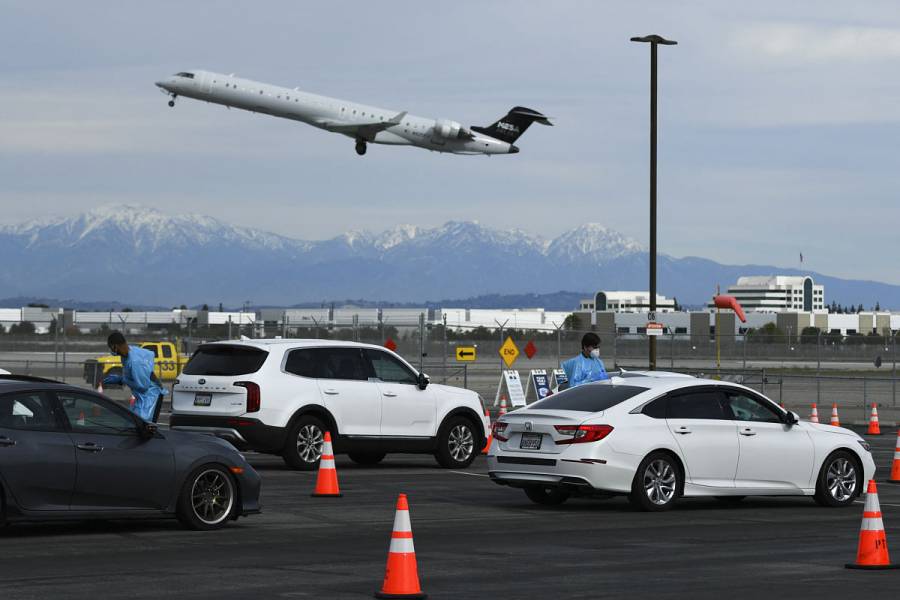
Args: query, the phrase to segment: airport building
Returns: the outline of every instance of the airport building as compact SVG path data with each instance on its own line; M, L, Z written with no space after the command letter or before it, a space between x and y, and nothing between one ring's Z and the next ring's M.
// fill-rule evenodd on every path
M597 291L593 298L581 300L579 310L584 311L592 311L596 312L611 311L617 313L648 313L650 308L650 294L646 291ZM664 296L657 294L656 299L657 313L672 312L676 310L675 301Z
M737 283L728 288L727 293L735 297L746 312L784 312L793 311L816 312L825 311L824 286L815 284L811 277L773 275L771 276L746 276L738 278Z

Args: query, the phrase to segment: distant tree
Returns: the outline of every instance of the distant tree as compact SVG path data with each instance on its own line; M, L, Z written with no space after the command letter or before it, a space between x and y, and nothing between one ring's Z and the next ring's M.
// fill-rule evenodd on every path
M874 311L876 312L880 312L881 310L880 304L877 300L874 307Z
M14 324L10 326L9 333L12 335L27 335L34 334L36 331L35 325L31 322L25 322Z
M804 327L801 332L800 336L800 340L801 344L817 344L820 332L820 329L815 327Z
M81 335L81 331L77 326L71 325L65 328L65 333L67 337L76 337Z
M5 333L6 329L5 328L1 323L0 326L0 334L1 334Z
M36 308L48 308L50 307L46 304L42 303L29 303L25 306L29 307Z
M204 303L201 308L201 311L209 311L209 305Z
M768 323L757 329L748 332L748 341L755 343L773 343L784 342L784 332L778 328L776 324L772 323Z
M677 302L677 297L673 297L673 299L674 311L679 312L683 311L681 305Z
M180 310L187 310L187 306L185 304L181 304L179 307Z
M848 345L861 345L865 344L865 336L859 333L855 332L854 333L850 333L845 337L844 342Z
M865 343L868 345L876 345L883 346L886 342L886 338L882 335L875 331L873 331L866 336Z
M823 336L824 343L827 345L832 345L832 346L841 344L843 342L843 338L842 334L838 331L830 331Z
M573 314L568 315L563 322L563 328L570 330L580 330L582 327L581 320L575 313L571 313Z
M133 312L132 308L128 307L124 307L121 312L126 312L124 313Z
M860 303L857 308L856 311L857 314L862 313L864 310L863 304L861 303Z

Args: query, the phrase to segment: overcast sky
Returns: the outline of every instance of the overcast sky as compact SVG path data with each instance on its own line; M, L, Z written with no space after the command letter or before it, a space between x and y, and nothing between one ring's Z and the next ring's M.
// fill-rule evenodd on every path
M659 249L666 254L702 256L729 263L758 263L797 267L801 251L807 268L833 275L900 283L900 204L897 191L900 153L900 1L789 1L495 2L491 1L413 2L93 2L0 2L0 223L75 213L108 203L144 204L170 212L195 212L300 238L321 239L352 229L381 230L400 223L434 226L455 218L554 236L585 221L600 223L648 243L648 47L627 41L632 36L657 32L680 43L660 50L660 120ZM171 110L153 81L189 68L203 68L424 116L452 118L466 125L488 125L517 104L554 116L556 128L534 126L518 141L519 155L480 157L444 155L411 148L372 146L365 157L356 156L351 139L292 122L182 99Z

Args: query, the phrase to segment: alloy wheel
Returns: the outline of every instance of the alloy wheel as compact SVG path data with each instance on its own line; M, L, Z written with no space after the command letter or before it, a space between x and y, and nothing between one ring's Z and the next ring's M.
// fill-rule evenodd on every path
M208 525L215 525L223 521L230 515L234 502L234 491L231 479L224 473L216 469L208 469L199 474L194 481L191 492L191 501L193 512L199 520Z
M670 502L675 497L677 480L674 467L666 461L661 459L653 460L646 468L643 477L643 483L646 495L653 504L661 506Z
M324 433L319 427L313 424L307 424L299 429L296 442L297 453L304 462L313 463L317 461L321 456L324 444Z
M463 462L469 458L474 450L474 437L470 428L464 425L460 424L452 428L448 437L448 449L451 456L455 461Z
M831 497L838 502L844 502L853 496L856 490L857 484L857 476L854 464L849 460L840 456L830 464L826 474L826 486Z

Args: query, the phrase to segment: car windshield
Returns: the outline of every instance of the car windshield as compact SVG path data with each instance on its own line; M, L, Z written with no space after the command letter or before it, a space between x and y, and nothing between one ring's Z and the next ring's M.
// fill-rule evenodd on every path
M630 398L647 390L649 388L631 385L615 385L608 381L582 385L577 387L568 389L531 404L529 408L545 410L567 410L589 412L599 412L610 408Z
M251 347L235 346L220 344L202 345L194 354L183 370L184 375L218 375L227 376L248 374L258 371L268 355L266 351Z

